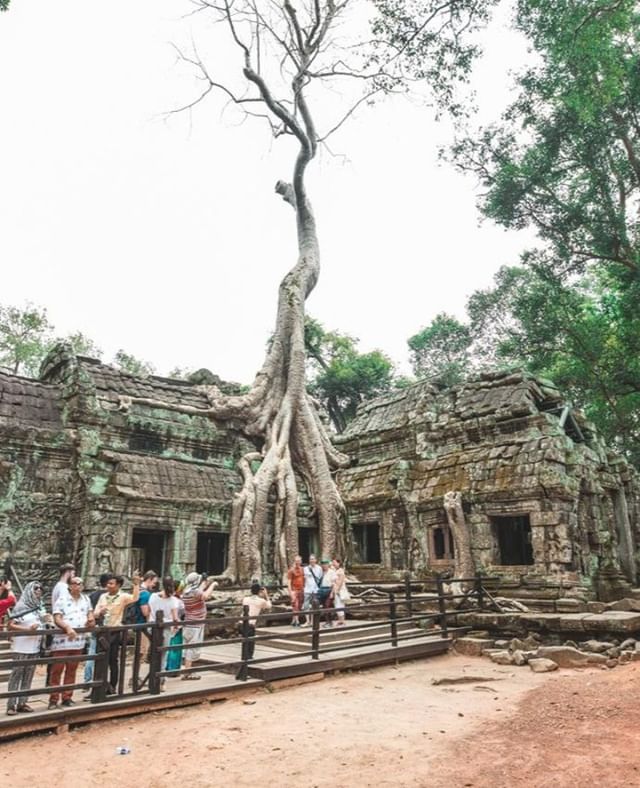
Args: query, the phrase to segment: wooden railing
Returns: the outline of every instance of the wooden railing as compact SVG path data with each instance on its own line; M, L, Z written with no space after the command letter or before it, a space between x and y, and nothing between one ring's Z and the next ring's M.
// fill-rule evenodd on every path
M321 629L321 619L335 616L335 608L320 607L314 598L310 610L297 612L299 616L310 616L311 624L308 648L275 655L250 657L255 645L274 640L301 640L300 630L267 634L252 631L247 605L238 616L238 604L231 602L213 605L217 615L201 620L183 620L178 625L222 628L239 633L230 637L204 638L201 642L163 645L164 629L177 627L174 622L165 622L160 611L153 622L108 627L78 628L75 632L96 638L96 653L57 657L53 654L37 654L32 658L16 660L11 651L0 651L0 672L28 665L48 666L46 686L0 692L0 699L27 695L34 696L84 689L90 693L91 704L101 704L114 699L159 694L165 677L214 672L232 673L237 681L247 681L252 666L268 665L295 658L316 661L328 654L356 648L352 636L347 644L327 638L335 629ZM345 630L348 635L372 633L365 646L389 646L396 648L428 635L445 639L449 637L448 620L463 608L468 611L485 609L486 597L481 576L464 579L445 579L438 577L431 581L414 582L408 576L403 583L377 584L348 583L354 600L343 609L346 616L353 618ZM163 656L170 650L202 649L208 646L238 645L238 658L224 662L205 662L171 671L163 669ZM49 685L48 674L50 666L56 663L94 661L94 672L92 681L59 686ZM22 637L65 635L60 629L50 629L26 632L0 631L0 642ZM290 623L292 610L262 614L259 618L259 627ZM118 650L118 679L115 687L109 684L109 654L115 643ZM362 602L357 596L359 590L369 589L385 598ZM469 589L459 594L446 593L445 584L462 583ZM149 638L148 663L142 661L142 638ZM403 631L400 627L407 624L413 625L411 631ZM230 615L218 615L231 609L235 612ZM245 590L235 586L229 592Z

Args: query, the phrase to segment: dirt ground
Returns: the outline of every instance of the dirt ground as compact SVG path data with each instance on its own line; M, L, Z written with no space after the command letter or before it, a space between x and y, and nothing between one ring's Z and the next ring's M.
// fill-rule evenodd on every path
M640 666L638 662L608 671L594 669L535 674L527 668L499 667L485 659L449 655L403 665L334 676L322 681L270 692L263 688L228 701L172 710L79 728L62 735L37 736L0 744L0 784L18 788L37 785L93 786L147 784L155 786L310 786L355 787L419 786L424 788L579 787L593 784L601 787L640 786ZM121 744L131 748L128 755L115 754Z

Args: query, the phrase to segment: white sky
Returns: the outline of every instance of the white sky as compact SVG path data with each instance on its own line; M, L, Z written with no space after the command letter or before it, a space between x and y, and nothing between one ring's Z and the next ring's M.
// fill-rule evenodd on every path
M163 118L163 113L189 101L198 92L195 80L177 61L170 42L188 46L191 37L205 43L207 31L199 17L181 18L189 6L185 0L14 0L9 12L0 15L0 246L3 304L35 303L46 307L59 335L80 330L101 346L107 361L119 347L153 363L160 375L175 367L208 367L225 379L250 382L262 359L266 339L273 328L278 282L295 260L294 212L272 192L277 179L289 180L291 161L287 144L271 141L259 120L238 126L215 99L187 114ZM327 326L360 337L362 350L381 349L408 372L407 339L443 310L463 318L466 299L475 289L488 286L499 265L514 263L530 238L478 222L473 179L459 176L447 165L437 165L437 149L451 134L420 104L396 101L363 112L332 145L349 160L324 155L313 167L310 188L319 226L323 268L318 286L308 301L308 311ZM487 38L487 56L478 69L477 87L486 118L494 118L507 100L507 72L526 58L524 43L497 24Z

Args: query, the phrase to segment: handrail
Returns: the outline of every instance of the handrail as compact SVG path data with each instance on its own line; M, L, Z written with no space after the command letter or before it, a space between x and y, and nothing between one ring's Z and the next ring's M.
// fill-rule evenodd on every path
M484 577L474 577L472 587L464 594L447 594L444 587L460 579L436 577L436 593L427 597L414 593L415 585L423 590L424 584L415 582L393 583L383 598L370 602L345 604L344 613L350 616L368 614L374 617L348 625L344 640L325 641L319 621L336 613L334 608L320 607L314 597L311 609L297 613L311 619L310 639L306 643L300 630L269 633L255 631L258 626L289 622L293 613L289 610L251 617L246 605L239 614L221 616L209 615L202 620L165 621L160 611L154 621L110 627L101 626L77 628L76 633L95 639L97 653L58 657L54 653L14 659L14 649L0 656L0 666L6 669L36 665L51 666L62 663L94 662L94 675L91 681L64 686L50 686L0 692L0 699L73 690L83 688L91 692L91 702L96 705L114 698L160 693L165 677L234 670L236 681L248 681L253 666L263 666L293 659L317 660L326 655L356 648L352 634L363 636L358 645L370 647L389 646L393 649L430 633L444 640L449 638L448 620L460 612L457 604L461 599L474 604L474 609L482 610L490 597L483 586ZM238 658L210 664L198 664L187 667L170 670L164 664L169 653L220 645L240 645ZM167 643L166 629L198 626L234 629L238 634L208 638L196 643ZM254 646L274 640L302 643L303 649L254 657ZM64 629L50 627L32 631L0 631L0 642L24 637L65 636ZM146 667L140 655L144 638L150 639L148 672L142 677ZM125 658L132 652L130 689L125 686L129 669ZM421 631L399 630L404 624ZM117 676L107 675L118 665ZM115 686L109 684L109 678L116 679Z

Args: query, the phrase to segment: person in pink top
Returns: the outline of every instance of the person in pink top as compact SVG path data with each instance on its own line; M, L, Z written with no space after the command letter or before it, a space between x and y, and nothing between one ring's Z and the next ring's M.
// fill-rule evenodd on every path
M5 616L10 609L16 604L16 598L12 591L12 585L10 580L6 577L2 577L0 580L0 629L2 629Z

